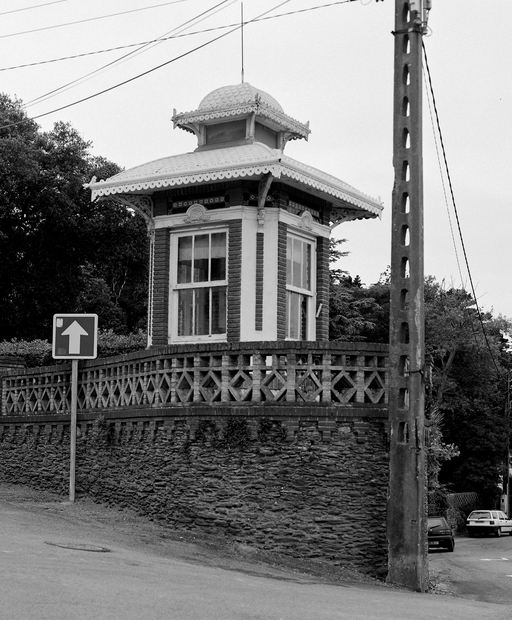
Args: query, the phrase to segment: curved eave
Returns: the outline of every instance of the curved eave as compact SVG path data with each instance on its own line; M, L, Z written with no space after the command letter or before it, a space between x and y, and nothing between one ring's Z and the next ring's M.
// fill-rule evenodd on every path
M362 211L361 217L380 217L383 209L382 203L352 187L337 178L312 167L287 157L283 156L281 163L281 179L288 179L300 187L307 187L313 190L324 199L331 200L336 208L356 207Z
M312 191L316 195L332 203L335 209L344 209L348 208L357 210L358 214L354 213L355 218L380 217L383 207L381 203L338 179L321 171L284 156L280 151L279 155L253 161L198 170L181 170L176 173L149 174L146 167L144 176L129 178L125 172L122 179L113 179L102 182L92 182L86 186L92 190L92 199L123 194L151 194L156 191L168 188L202 184L243 178L247 179L252 178L257 179L270 172L275 179L291 184L299 189Z

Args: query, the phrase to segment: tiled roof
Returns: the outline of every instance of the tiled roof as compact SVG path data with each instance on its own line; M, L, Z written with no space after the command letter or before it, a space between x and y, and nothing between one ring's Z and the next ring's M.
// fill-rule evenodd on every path
M258 178L270 172L275 178L306 190L311 189L339 208L355 208L363 211L361 217L379 217L383 207L380 202L368 196L333 176L284 155L281 150L271 148L261 143L253 144L198 151L159 159L122 172L104 181L96 182L94 178L88 186L92 191L92 198L120 194L150 194L161 189L240 178Z
M258 95L264 103L284 113L282 106L272 96L265 92L252 86L248 83L244 82L236 85L225 86L217 89L205 96L199 105L199 110L226 107L255 100Z

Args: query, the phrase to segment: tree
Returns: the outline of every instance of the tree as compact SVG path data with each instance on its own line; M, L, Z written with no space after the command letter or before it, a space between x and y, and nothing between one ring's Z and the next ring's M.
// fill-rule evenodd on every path
M81 312L98 311L102 328L126 333L140 327L146 314L147 266L148 244L143 219L115 203L90 203L90 193L83 186L93 176L105 178L119 171L119 167L103 158L91 156L89 143L69 124L57 122L50 132L42 132L36 124L26 116L21 102L0 94L0 283L0 339L25 338L50 338L53 313L59 312Z
M389 339L389 284L386 280L388 274L382 274L380 281L369 287L364 286L359 276L352 277L344 270L331 268L330 276L329 320L330 340L382 342L387 343ZM346 239L336 240L332 240L330 248L330 259L331 265L348 254L338 248Z
M427 469L429 476L429 496L438 498L449 489L456 491L475 491L479 493L482 505L496 505L506 447L507 431L504 410L506 388L505 375L512 362L504 334L511 333L511 323L502 317L494 318L491 312L484 313L479 310L472 298L465 290L447 286L428 276L425 281L425 346L427 357L432 360L432 380L427 390L425 411L430 430L430 437L427 449ZM336 269L331 275L330 339L376 342L389 342L389 274L383 274L378 283L365 287L360 280Z

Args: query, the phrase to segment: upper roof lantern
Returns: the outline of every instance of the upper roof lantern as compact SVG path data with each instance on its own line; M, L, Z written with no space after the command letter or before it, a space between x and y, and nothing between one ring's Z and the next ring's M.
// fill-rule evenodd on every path
M280 104L271 95L245 82L236 85L224 86L213 91L203 98L197 110L181 113L174 112L172 119L175 126L195 134L198 138L199 148L216 148L233 143L262 141L271 146L283 149L286 142L293 139L307 139L310 132L309 123L303 124L287 115ZM276 136L276 144L268 144L269 132L258 132L258 126L266 128ZM223 128L211 128L222 124Z
M199 105L199 110L204 110L221 109L226 107L239 105L254 101L259 97L262 104L274 108L284 114L284 110L276 99L264 91L256 88L245 82L236 85L226 86L218 88L205 96Z

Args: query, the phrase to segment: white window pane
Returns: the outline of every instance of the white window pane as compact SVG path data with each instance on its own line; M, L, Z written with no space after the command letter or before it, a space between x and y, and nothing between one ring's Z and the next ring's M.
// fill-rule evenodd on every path
M308 296L289 291L287 295L287 337L294 340L308 340L308 306L309 300Z
M213 281L224 280L226 279L226 233L215 233L211 235L211 275L210 279Z
M212 321L211 330L211 334L221 334L226 332L226 287L216 287L211 289L211 309L212 307L211 316L212 314L211 323Z
M205 282L209 280L209 235L196 235L194 241L194 282Z
M299 340L299 318L300 300L300 296L295 293L289 292L287 297L288 301L287 315L288 317L288 337L292 339Z
M178 240L178 264L177 283L187 283L191 282L192 249L192 237L180 237Z
M287 239L287 250L286 273L286 281L287 285L292 285L292 255L293 245L292 240L289 236Z
M195 335L205 335L210 333L210 289L207 288L194 289L195 327Z
M178 336L190 336L193 332L193 290L188 289L178 291Z
M301 288L302 286L302 242L298 239L293 239L292 264L292 285Z

